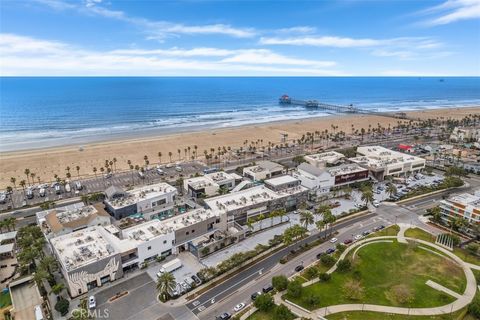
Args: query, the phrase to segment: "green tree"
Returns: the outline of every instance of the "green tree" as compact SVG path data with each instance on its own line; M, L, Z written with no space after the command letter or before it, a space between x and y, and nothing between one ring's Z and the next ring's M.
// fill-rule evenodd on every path
M288 320L293 318L293 316L290 310L285 305L281 304L275 308L275 313L274 311L275 319L278 320Z
M335 264L336 260L330 255L323 255L320 259L321 263L325 266L329 268L333 266Z
M170 291L175 288L176 284L176 282L175 278L172 274L168 272L165 272L158 277L156 287L157 291L164 301L166 301L170 295Z
M397 189L395 185L396 184L394 184L390 182L390 183L387 184L386 192L391 196L397 193Z
M273 298L271 295L267 294L262 294L258 296L257 296L254 302L254 306L261 311L266 312L270 311L274 306L274 303Z
M351 261L348 259L344 259L340 261L339 261L337 265L337 270L340 272L344 273L350 270L352 265L351 266Z
M300 297L302 293L303 289L302 284L297 280L292 280L294 281L290 281L287 286L287 292L288 296L296 298Z
M278 292L286 290L289 282L287 277L283 275L278 275L280 276L274 276L272 279L272 285Z
M51 287L51 292L55 294L55 295L59 295L65 288L65 285L62 283L59 283L55 284L55 285Z
M54 307L56 311L57 311L63 316L67 315L67 314L69 310L69 302L68 300L64 298L60 298L56 303Z
M362 192L361 199L365 204L366 205L368 206L368 204L373 202L374 198L373 193L371 190L363 190Z
M308 231L308 226L314 223L314 217L312 213L310 211L306 210L302 210L301 212L300 210L300 222Z

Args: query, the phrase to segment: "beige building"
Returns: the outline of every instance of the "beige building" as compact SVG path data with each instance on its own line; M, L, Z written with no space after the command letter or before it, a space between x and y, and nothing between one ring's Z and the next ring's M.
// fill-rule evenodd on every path
M309 164L319 168L336 165L340 163L345 157L344 155L338 152L334 151L331 151L327 152L308 155L304 156L304 158Z

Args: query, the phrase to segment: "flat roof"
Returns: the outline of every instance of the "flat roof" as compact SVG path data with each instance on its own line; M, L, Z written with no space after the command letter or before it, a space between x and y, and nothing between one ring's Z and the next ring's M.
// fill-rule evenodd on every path
M357 164L344 164L346 165L342 165L335 167L326 168L326 170L331 176L335 176L349 174L364 171L368 170L362 167Z
M260 161L255 165L247 167L244 168L244 171L250 171L255 173L258 172L269 171L278 170L282 170L283 166L277 163L270 161Z
M8 244L0 245L0 254L3 254L12 252L14 248L14 245L15 244L12 243Z
M358 147L356 152L363 154L362 156L351 158L349 160L356 163L367 165L371 167L377 167L381 168L385 167L390 164L394 164L401 163L417 161L426 161L419 157L412 155L399 152L392 150L379 146L365 146L363 147Z
M102 227L96 226L91 227L50 239L52 246L57 253L62 264L67 271L70 271L92 263L96 261L119 253L115 248L111 240L108 236L106 231Z
M206 174L205 177L216 183L220 183L231 180L235 180L235 177L232 175L228 173L221 171L217 171L219 172L209 173L211 174Z
M320 161L329 163L333 163L339 160L340 159L345 157L343 154L335 151L328 151L328 152L313 154L307 155L303 157L307 160L311 159L315 161Z
M115 208L121 208L133 204L137 203L142 200L151 199L165 195L170 193L174 193L177 191L175 187L163 182L134 189L126 192L125 196L113 199L111 199L105 201Z
M17 232L18 231L9 231L11 232L1 233L0 234L0 243L7 240L11 240L16 238Z
M275 186L291 183L299 181L299 180L289 175L282 175L284 176L275 177L264 181L265 184L269 184Z
M210 179L205 176L198 176L200 177L195 177L187 179L186 180L187 184L191 186L192 188L197 189L204 188L208 186L218 186L218 184L214 182Z
M204 200L208 207L214 211L218 210L225 212L257 204L259 204L291 195L308 190L302 186L298 186L280 191L274 191L268 188L264 185L260 185L254 187L220 196L209 198Z
M447 201L459 203L465 205L470 205L476 207L480 207L480 195L467 193L465 193L461 194L455 195L447 199L449 200Z

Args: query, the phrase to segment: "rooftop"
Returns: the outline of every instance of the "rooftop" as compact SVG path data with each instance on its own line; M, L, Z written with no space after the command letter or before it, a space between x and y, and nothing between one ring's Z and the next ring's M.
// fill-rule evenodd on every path
M261 161L256 164L257 165L246 167L243 169L245 170L253 172L274 171L282 170L283 166L277 163L270 161Z
M0 233L0 245L3 241L7 241L15 239L17 234L17 231L10 231L12 232Z
M451 202L454 202L459 203L466 206L469 205L476 207L480 207L480 192L477 192L477 194L464 193L462 194L455 195L447 199Z
M306 188L299 186L286 189L280 192L277 192L270 189L263 185L261 185L250 188L240 191L228 194L210 198L205 200L205 203L214 211L218 210L225 212L266 202L302 192L306 190Z
M218 184L209 179L205 176L200 176L198 177L190 178L186 180L189 185L193 188L196 189L200 189L209 186L217 186L218 188Z
M205 177L211 180L216 183L220 183L220 184L225 181L232 180L236 179L235 178L234 176L228 173L221 171L213 173L207 174L206 173Z
M203 221L211 217L218 216L218 213L214 213L213 211L200 208L188 212L165 220L159 220L155 219L123 230L122 232L123 238L142 242L149 241L160 236L175 232L177 230Z
M312 175L317 177L321 175L324 171L322 167L322 169L312 165L308 163L302 163L296 168L298 169L306 172Z
M289 175L284 175L282 176L276 177L263 181L267 184L269 184L275 186L291 183L296 182L299 180Z
M372 167L384 167L390 164L402 163L406 162L419 161L419 160L424 161L424 159L408 154L406 154L388 149L380 146L366 146L364 147L358 147L357 150L358 153L362 154L362 156L351 158L349 160L356 163L360 163Z
M364 171L366 171L366 169L362 167L357 164L344 164L346 165L342 165L335 167L326 168L326 170L331 176L335 176L349 174Z
M94 226L71 233L50 239L52 246L57 253L60 260L65 269L69 271L76 269L94 262L98 260L106 258L117 253L112 244L111 240L107 235L105 230L101 227Z
M151 199L162 196L167 194L176 192L176 188L166 183L162 183L136 188L126 192L124 196L119 198L106 200L112 207L117 208L125 207L126 206L137 203L142 200Z
M341 159L345 157L344 155L338 152L334 151L330 151L328 152L320 153L316 154L306 155L304 158L307 160L312 159L310 160L319 161L330 163L334 163Z

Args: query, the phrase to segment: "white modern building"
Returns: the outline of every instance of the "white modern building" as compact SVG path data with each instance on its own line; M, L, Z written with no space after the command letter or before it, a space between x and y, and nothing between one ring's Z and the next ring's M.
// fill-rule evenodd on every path
M266 214L273 210L282 208L288 211L295 209L298 204L306 200L308 190L300 184L290 188L285 188L279 191L275 191L263 185L255 186L244 190L206 199L205 203L214 212L224 213L228 215L228 219L232 219L241 224L245 224L248 218L261 214Z
M285 173L285 170L283 166L277 163L270 161L259 161L256 165L243 168L243 175L248 178L254 181L258 181L268 179Z
M344 155L338 152L334 151L330 151L328 152L308 155L304 156L304 159L311 165L320 168L328 166L333 166L339 164L345 157Z
M369 180L369 171L366 169L356 164L346 164L334 167L330 167L320 168L307 163L303 163L298 166L296 171L292 173L294 177L301 181L301 185L320 194L329 192L331 189L358 182Z
M380 181L381 181L387 176L402 176L423 170L425 167L425 159L415 156L395 151L379 146L366 146L357 148L357 156L348 160L359 165L369 170L371 176Z
M190 178L184 180L184 189L190 196L195 198L202 197L210 197L219 194L220 189L231 190L236 186L237 175L230 174L222 171L213 173L207 174L203 176Z
M92 205L86 205L81 202L65 206L46 210L36 213L37 223L41 228L46 237L50 238L66 234L85 228L92 226L105 226L111 224L111 217L104 209L102 204Z
M264 183L266 187L274 191L281 191L287 189L295 188L301 184L300 180L289 175L282 175L284 176L279 176L269 179L265 180Z
M115 186L110 187L105 191L106 197L105 202L106 210L117 220L134 215L140 215L147 219L161 218L172 216L173 212L177 190L176 188L166 183L160 183L137 188L127 191Z
M473 128L455 127L453 131L450 136L450 140L456 142L480 142L480 127Z
M464 219L470 224L476 225L480 224L480 190L477 190L474 194L466 193L456 195L444 200L440 200L440 207L442 215L442 219L446 222L453 219L460 218Z

